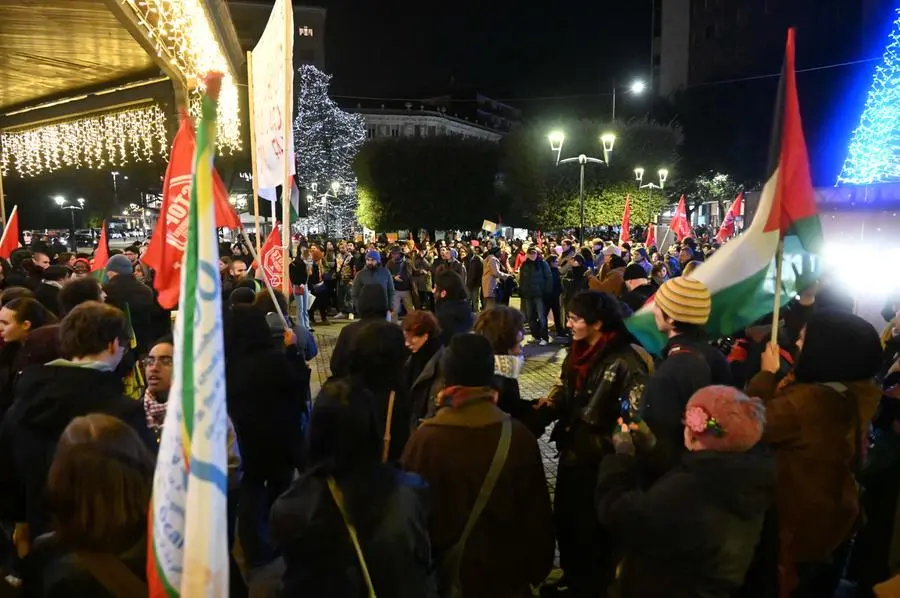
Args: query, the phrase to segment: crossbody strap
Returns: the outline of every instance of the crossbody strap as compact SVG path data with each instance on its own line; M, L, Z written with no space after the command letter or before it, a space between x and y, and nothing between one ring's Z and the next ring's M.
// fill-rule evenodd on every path
M470 535L493 492L495 486L501 472L507 460L511 441L511 431L512 425L510 417L506 416L502 422L500 438L488 472L480 490L477 498L464 528L462 535L454 548L459 550L461 556Z
M350 520L344 504L343 495L333 476L327 478L328 487L335 502L338 507L354 548L368 591L369 598L376 598L374 588L363 553L361 547L355 527Z
M821 384L840 394L847 402L851 420L854 430L854 443L851 466L853 475L857 480L863 466L862 449L862 439L861 424L858 405L858 400L855 394L844 384L837 382L827 382Z
M112 555L105 553L92 553L79 551L75 553L87 571L110 593L119 598L134 598L148 595L148 585L141 580L119 559Z

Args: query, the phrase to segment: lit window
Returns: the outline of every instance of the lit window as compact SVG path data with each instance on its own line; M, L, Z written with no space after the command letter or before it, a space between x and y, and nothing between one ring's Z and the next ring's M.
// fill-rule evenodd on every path
M303 26L298 29L298 34L302 37L313 37L314 33L313 29L307 26Z

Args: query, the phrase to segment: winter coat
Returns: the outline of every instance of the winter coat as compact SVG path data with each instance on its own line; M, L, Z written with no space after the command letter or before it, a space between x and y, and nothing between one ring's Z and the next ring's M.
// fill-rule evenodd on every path
M860 462L867 431L881 396L881 389L874 381L881 349L877 333L868 323L851 313L825 311L812 314L808 323L803 347L794 372L796 382L778 388L774 374L759 372L748 385L747 395L760 397L766 404L766 426L763 439L774 447L778 463L778 482L777 505L781 533L788 562L803 563L823 563L851 534L858 522L859 510L855 471ZM837 382L844 384L849 392L846 396L824 383Z
M137 343L135 350L135 355L140 356L148 352L154 342L163 336L166 331L155 328L154 323L159 321L154 313L162 309L156 302L150 287L136 279L133 274L119 274L109 280L104 289L107 295L105 302L129 314Z
M438 259L434 261L432 266L433 276L436 277L441 272L445 270L451 270L458 274L463 282L465 283L467 274L466 273L466 269L464 265L456 259L452 259L448 261Z
M444 387L443 374L441 366L441 362L444 352L443 346L432 354L423 367L416 375L409 388L408 397L411 407L411 413L410 430L416 430L424 419L432 417L436 411L435 399L437 395ZM412 377L413 358L411 355L404 368L404 380Z
M711 384L728 385L730 380L730 369L724 355L716 348L709 344L704 336L691 337L680 335L669 340L663 352L665 358L648 381L644 395L642 416L654 432L670 466L677 464L684 449L682 417L687 403L696 391Z
M442 332L441 339L446 346L454 336L467 333L471 331L474 325L474 316L471 310L471 304L465 299L457 300L440 300L437 304L435 314Z
M306 399L309 393L309 370L304 371L293 365L285 354L274 349L258 350L243 353L226 365L227 408L236 432L245 474L260 478L302 466L303 456L303 428L307 415Z
M433 286L431 265L424 256L416 256L413 260L413 268L412 279L417 291L421 293L425 292L428 293L432 292Z
M562 293L562 282L560 274L558 268L551 268L551 274L553 283L549 297L559 297Z
M58 299L60 291L60 286L44 282L34 291L34 298L44 306L49 311L58 317L62 316Z
M513 419L512 436L508 456L492 494L470 536L466 545L459 577L465 598L516 598L530 594L529 584L538 585L552 569L555 546L550 499L544 474L541 455L536 440L523 424ZM406 447L402 462L405 469L419 473L431 487L434 507L429 530L436 562L440 561L459 539L486 475L500 438L501 424L506 415L490 401L474 401L458 409L442 408L414 433Z
M289 276L292 286L307 285L309 276L309 272L305 263L301 261L300 264L295 260L290 262L289 267Z
M75 552L60 545L54 533L48 533L36 539L29 554L29 564L25 569L26 575L23 581L28 589L27 595L42 598L61 598L67 596L75 597L80 596L96 598L116 598L113 594L109 593L102 585L84 566ZM138 539L132 547L120 554L112 555L125 565L128 570L140 581L146 583L147 543L146 536Z
M367 285L374 284L382 286L385 290L386 297L388 306L392 306L395 292L394 282L390 273L386 268L379 266L374 269L365 268L358 273L354 279L351 291L351 299L356 302L363 287Z
M411 271L407 260L404 258L399 261L389 260L385 266L390 273L393 281L394 287L396 291L408 291L412 290ZM394 276L399 276L400 280L398 281Z
M154 436L147 426L142 402L125 397L122 379L112 371L72 365L58 365L66 362L60 361L27 369L18 380L15 401L0 425L0 488L5 489L0 495L0 519L28 523L33 538L49 530L44 505L44 494L47 476L59 438L66 427L74 418L92 413L101 413L117 417L135 430L150 449L155 453L158 447Z
M336 377L342 377L348 375L350 370L350 352L357 336L366 324L373 322L381 322L385 321L385 317L372 317L353 321L342 328L333 349L330 361L330 367L332 375Z
M521 266L519 270L519 293L521 298L526 299L535 299L542 298L550 294L552 289L553 281L549 265L541 259L534 260L526 260Z
M482 259L478 255L473 255L463 263L466 273L466 277L465 281L467 289L471 290L480 288L482 280L484 267Z
M625 267L611 269L606 276L602 280L590 275L588 281L588 286L590 290L610 293L618 298L624 291L624 273Z
M651 284L645 284L628 291L621 295L620 300L625 303L634 313L641 309L656 291L658 288Z
M283 595L314 598L353 597L367 595L366 586L356 553L341 515L322 476L314 470L303 474L275 502L271 510L270 525L271 534L285 561ZM394 490L387 500L376 528L368 533L358 530L361 549L377 596L397 598L432 598L436 595L431 577L431 549L427 530L429 509L426 486L418 475L398 473Z
M500 280L503 278L499 259L493 255L488 255L483 262L482 289L482 293L485 298L498 298L498 293Z
M621 598L730 598L741 585L752 560L762 527L765 511L774 500L776 471L774 456L761 446L745 453L689 452L684 454L679 465L646 490L640 490L637 459L629 455L608 455L601 465L596 495L599 520L621 542L625 555L620 574Z

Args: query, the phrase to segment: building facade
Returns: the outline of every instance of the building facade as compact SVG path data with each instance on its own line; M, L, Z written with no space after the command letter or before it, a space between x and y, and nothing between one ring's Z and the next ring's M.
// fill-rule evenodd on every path
M325 29L327 12L324 8L293 4L293 17L295 33L294 38L294 63L295 69L304 64L311 64L323 71L325 67ZM241 46L245 51L252 50L261 37L272 9L272 3L249 0L229 0L228 6Z
M654 0L654 38L652 44L652 62L655 88L660 95L667 96L687 87L735 78L771 74L772 66L782 62L786 29L796 27L798 36L797 61L801 67L828 65L861 58L870 50L870 36L891 9L891 0L739 0Z
M503 136L503 132L491 127L485 122L470 120L448 113L446 109L441 108L427 107L423 104L414 107L412 102L406 102L404 108L390 108L384 105L377 108L365 108L361 106L348 110L364 116L367 139L376 139L390 137L427 137L453 135L487 140L497 143Z

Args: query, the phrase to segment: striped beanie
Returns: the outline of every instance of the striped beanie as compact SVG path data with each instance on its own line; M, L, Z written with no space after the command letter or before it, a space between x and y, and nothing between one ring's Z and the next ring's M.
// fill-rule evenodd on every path
M658 290L654 298L656 305L669 317L678 322L690 324L703 325L707 323L711 310L711 294L704 284L691 278L683 276L667 280Z

